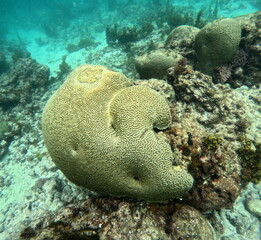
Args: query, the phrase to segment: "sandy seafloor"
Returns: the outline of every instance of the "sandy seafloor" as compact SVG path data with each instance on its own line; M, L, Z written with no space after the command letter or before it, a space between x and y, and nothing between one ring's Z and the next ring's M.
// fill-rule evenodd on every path
M44 105L54 91L60 86L62 82L55 82L43 96L34 95L31 103L25 108L18 104L8 113L27 126L19 136L15 136L10 145L8 151L0 160L1 191L0 196L0 240L17 240L20 232L32 220L43 216L49 211L54 211L67 204L88 198L88 191L78 187L68 181L55 166L45 148L41 131L41 116ZM75 29L71 27L71 32L67 32L69 39L61 38L51 39L38 29L22 29L10 30L6 37L6 42L17 45L17 34L26 47L32 58L41 64L46 65L50 68L51 77L56 77L64 55L67 55L66 61L72 69L81 64L86 63L103 65L127 74L127 70L122 68L126 59L126 53L120 48L108 48L105 37L105 32L101 28L101 23L93 22L89 29L98 45L70 53L65 48L68 43L76 43L79 39L77 26L79 22L91 21L91 16L87 19L79 19L74 23ZM216 213L224 229L223 240L232 240L260 239L261 233L260 218L253 215L244 207L247 199L259 199L260 205L261 189L261 183L256 185L249 183L234 204L233 209L223 209ZM247 116L255 118L256 125L260 124L261 114L254 102L248 97L251 90L246 87L241 87L237 91L245 103ZM219 12L219 17L233 17L259 10L244 1L244 9L238 2L229 8ZM41 38L44 43L41 47L35 39ZM103 22L111 18L111 15L103 15ZM154 30L152 38L157 39L158 32ZM236 226L242 225L240 232ZM29 107L37 110L32 112Z

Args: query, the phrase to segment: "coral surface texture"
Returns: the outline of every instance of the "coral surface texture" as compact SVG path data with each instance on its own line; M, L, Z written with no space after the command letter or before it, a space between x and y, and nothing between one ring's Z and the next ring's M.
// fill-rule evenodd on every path
M229 64L232 60L235 55L238 48L241 36L241 29L240 25L236 20L232 19L225 19L216 20L208 24L197 33L195 40L195 49L198 60L198 67L204 74L212 75L214 68L223 65Z
M180 197L192 187L193 179L182 166L175 166L173 153L169 144L163 136L155 132L154 129L162 130L168 127L171 123L170 109L165 99L157 92L147 87L141 86L132 86L131 81L121 74L111 71L104 67L87 65L82 65L73 71L65 82L51 98L48 102L44 110L42 123L45 142L51 157L61 171L74 183L100 193L121 196L126 196L153 201L164 202L172 198Z

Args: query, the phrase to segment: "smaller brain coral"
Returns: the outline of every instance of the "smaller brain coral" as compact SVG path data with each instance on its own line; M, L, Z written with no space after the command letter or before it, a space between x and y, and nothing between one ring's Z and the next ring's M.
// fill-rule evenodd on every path
M195 41L195 50L198 61L198 66L199 70L208 75L212 75L214 68L220 66L225 65L230 63L234 57L237 51L241 37L241 26L236 20L232 19L225 18L216 20L208 24L200 30L196 36Z
M173 52L170 53L165 51L160 50L156 50L148 54L146 54L141 56L136 59L135 60L135 66L137 71L142 79L148 79L152 78L163 79L166 74L167 74L167 70L168 68L176 66L177 62L183 58L180 54Z
M152 89L142 86L132 86L131 81L121 74L111 71L104 67L87 65L82 65L73 71L65 82L49 100L43 112L42 125L45 142L51 157L58 167L70 180L76 184L105 195L127 196L139 199L162 202L181 196L191 188L193 180L190 174L180 166L173 166L173 154L170 146L164 137L158 134L154 130L167 128L171 122L170 109L165 99Z

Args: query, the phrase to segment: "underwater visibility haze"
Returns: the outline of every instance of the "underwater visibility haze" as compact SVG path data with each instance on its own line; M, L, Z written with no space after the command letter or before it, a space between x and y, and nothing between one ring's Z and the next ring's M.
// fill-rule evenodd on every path
M189 239L198 240L259 240L261 235L261 85L261 0L143 0L47 0L0 0L0 240L86 239L159 240Z

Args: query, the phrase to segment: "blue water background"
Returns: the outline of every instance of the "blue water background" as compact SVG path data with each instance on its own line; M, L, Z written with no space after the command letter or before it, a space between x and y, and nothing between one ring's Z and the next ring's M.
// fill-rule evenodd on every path
M228 17L233 17L257 11L261 8L261 0L186 0L182 1L174 0L107 0L103 1L95 0L15 0L0 0L0 46L2 54L10 61L16 56L30 56L41 64L47 65L50 68L51 76L55 77L59 71L59 66L64 56L70 55L73 59L70 64L72 68L84 63L104 65L104 63L100 62L85 61L80 54L72 56L70 51L68 51L68 46L73 44L77 45L82 40L88 43L83 48L89 52L82 53L86 55L95 53L107 47L106 34L106 28L116 24L121 27L135 27L139 28L146 22L151 22L156 30L153 34L158 34L164 31L165 38L170 31L179 25L171 26L167 26L168 30L166 32L166 22L159 26L158 22L162 21L166 14L172 14L174 19L177 15L188 16L195 22L200 11L202 11L201 19L206 22L210 22L217 18ZM115 71L122 71L118 67ZM194 25L191 22L185 24Z
M125 24L138 24L143 20L149 19L151 22L150 16L161 8L169 4L176 6L179 11L188 12L194 16L199 10L204 9L203 17L207 17L209 10L215 8L217 3L218 9L217 17L232 17L244 14L258 10L261 6L261 0L248 0L244 1L240 0L186 0L182 1L172 0L142 0L107 0L103 1L95 0L17 0L0 0L0 42L13 40L21 43L25 35L30 35L32 30L41 32L49 37L59 37L59 32L69 27L79 21L79 26L86 27L93 24L100 24L100 28L96 31L103 31L106 25L118 22ZM68 34L67 38L71 38ZM21 31L24 31L23 35Z

